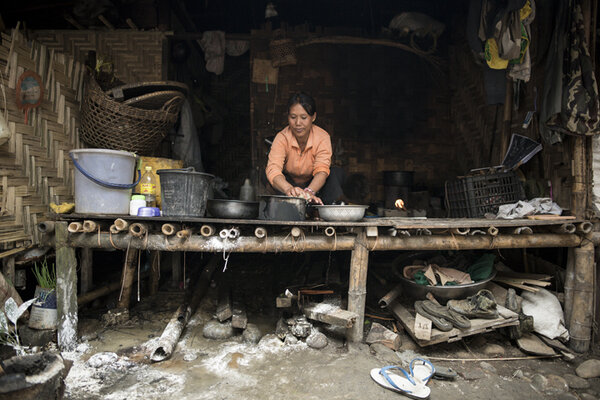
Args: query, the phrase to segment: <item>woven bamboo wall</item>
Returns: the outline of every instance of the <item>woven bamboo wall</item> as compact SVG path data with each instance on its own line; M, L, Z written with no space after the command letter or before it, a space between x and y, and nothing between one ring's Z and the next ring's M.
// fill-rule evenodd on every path
M82 98L84 69L83 65L72 58L51 50L46 46L34 41L28 41L19 33L15 38L12 53L10 53L12 36L3 34L0 48L0 62L1 80L6 96L6 104L0 96L1 110L8 110L8 122L12 135L8 143L0 146L0 193L1 197L0 224L0 246L6 248L38 243L37 223L46 219L50 202L72 201L73 192L72 181L72 166L68 158L68 151L79 146L78 134L80 102ZM15 89L19 75L27 70L35 71L42 79L44 87L44 99L40 107L30 111L28 125L24 121L24 114L16 108ZM3 74L8 63L8 75Z
M128 30L110 31L52 30L40 30L34 32L33 38L49 48L73 56L78 62L85 63L89 51L96 51L97 55L108 57L114 64L116 77L127 83L142 81L157 81L166 79L166 65L163 61L163 49L166 39L166 34L160 31L142 32Z

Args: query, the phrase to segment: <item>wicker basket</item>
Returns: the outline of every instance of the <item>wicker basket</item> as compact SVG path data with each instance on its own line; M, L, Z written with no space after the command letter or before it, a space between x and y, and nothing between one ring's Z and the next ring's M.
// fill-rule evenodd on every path
M272 65L273 67L277 67L289 65L297 65L296 48L295 43L290 39L278 39L276 40L272 40L269 45Z
M100 148L131 151L141 155L151 155L155 149L166 135L177 120L181 105L184 99L182 95L169 100L160 110L151 110L134 107L118 102L103 92L95 80L91 77L87 82L87 86L81 114L81 130L80 137L86 144Z

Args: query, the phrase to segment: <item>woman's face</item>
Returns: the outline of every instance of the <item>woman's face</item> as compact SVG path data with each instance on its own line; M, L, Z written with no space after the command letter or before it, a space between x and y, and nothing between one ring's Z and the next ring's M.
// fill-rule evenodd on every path
M313 123L316 117L316 113L311 116L307 113L303 106L299 104L295 104L290 108L288 116L288 120L289 126L293 133L296 138L302 138L307 137L310 132Z

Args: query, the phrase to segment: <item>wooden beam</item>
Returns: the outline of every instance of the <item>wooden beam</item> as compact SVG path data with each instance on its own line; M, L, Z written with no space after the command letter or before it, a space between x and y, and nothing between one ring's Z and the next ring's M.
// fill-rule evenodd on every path
M570 338L569 346L574 352L583 353L589 350L591 340L592 320L593 314L594 278L594 246L591 242L587 242L580 247L574 249L575 257L575 274L573 294L573 303L569 327Z
M358 316L355 312L348 311L332 305L328 303L311 303L301 308L307 318L343 328L351 328L353 327Z
M83 294L89 292L93 285L93 250L89 248L82 248L81 251L81 269L80 267L81 274L80 293Z
M122 288L117 305L118 308L124 308L129 309L130 305L131 295L133 288L133 284L136 273L137 262L139 255L139 250L131 248L126 251L124 265L123 264L122 283Z

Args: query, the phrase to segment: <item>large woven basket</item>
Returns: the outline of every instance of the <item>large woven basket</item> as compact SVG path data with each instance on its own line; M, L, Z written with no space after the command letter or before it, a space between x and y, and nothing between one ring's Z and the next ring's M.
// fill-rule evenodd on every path
M154 110L138 108L118 102L102 91L95 79L91 78L87 80L87 86L82 109L82 116L80 137L86 144L100 148L131 151L141 155L150 156L177 120L181 105L184 99L183 95L174 97L163 105L162 109Z

